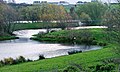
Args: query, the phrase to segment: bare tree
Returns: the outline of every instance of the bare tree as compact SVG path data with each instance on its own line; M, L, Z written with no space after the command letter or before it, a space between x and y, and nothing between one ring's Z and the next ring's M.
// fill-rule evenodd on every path
M1 3L0 4L0 26L1 30L0 31L3 33L7 32L5 33L11 33L13 29L14 25L13 27L14 23L15 19L16 21L16 15L15 10L11 7L4 3L5 4Z

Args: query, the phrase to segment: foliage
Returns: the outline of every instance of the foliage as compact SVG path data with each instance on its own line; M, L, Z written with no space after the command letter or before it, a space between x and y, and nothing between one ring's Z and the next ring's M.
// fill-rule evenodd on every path
M15 10L11 7L4 3L0 3L0 35L3 35L5 32L10 33L13 31L14 27L14 22L12 21L15 21L17 19L16 16L17 15Z
M56 32L52 32L52 33L45 34L39 37L39 35L35 36L34 39L40 41L48 41L52 42L67 43L72 43L76 42L78 44L95 45L105 46L108 44L104 41L98 40L100 38L105 39L105 35L106 35L103 30L99 29L90 29L92 30L86 29L88 30L82 29L84 30L64 30Z
M27 62L26 61L26 59L22 56L20 56L15 60L19 63Z
M39 55L39 60L45 59L44 55Z
M76 12L75 13L75 8L73 7L70 8L70 13L69 13L72 18L72 20L78 20L78 16Z
M4 3L0 3L0 35L5 34L3 33L7 33L11 34L13 32L14 26L14 22L17 18L16 19L17 14L15 10L11 7Z
M74 50L73 51L69 51L68 54L70 55L78 53L82 53L82 51Z
M108 35L109 33L110 38L109 36L106 40L108 40L113 43L117 44L119 46L114 47L114 51L118 54L120 54L120 5L116 7L111 7L111 5L108 11L107 11L103 17L104 21L103 19L103 24L107 26L108 26L108 28L106 32ZM113 34L111 34L112 31Z
M78 6L76 11L79 17L83 12L88 15L90 16L88 17L90 17L92 21L91 25L101 25L99 23L101 22L103 14L105 13L108 8L106 5L99 2L90 2L92 3L88 3L81 5Z
M93 69L92 72L111 72L115 71L115 64L103 64L101 65L96 65L95 67L93 66L89 68Z
M18 37L7 35L4 34L4 36L0 36L0 41L6 40L17 39L18 39Z
M81 72L80 69L74 66L69 66L64 69L63 68L63 72Z
M83 25L87 25L91 24L91 20L92 21L89 15L83 12L82 12L80 16L80 19L82 23L86 23Z
M4 64L7 65L12 65L14 63L14 59L10 57L11 58L5 58L4 60Z

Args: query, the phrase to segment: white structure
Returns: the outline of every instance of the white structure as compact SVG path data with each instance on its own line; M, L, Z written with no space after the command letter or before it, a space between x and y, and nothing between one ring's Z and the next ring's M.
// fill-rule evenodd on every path
M97 2L97 0L91 0L91 2Z
M69 5L69 3L65 1L60 1L58 5Z
M78 1L76 4L77 5L86 4L87 2Z
M57 5L69 5L69 3L65 1L55 2L51 2L43 1L39 2L41 1L34 1L33 4L44 4L45 3Z
M33 4L40 4L40 1L34 1Z
M47 1L41 1L41 3L47 3Z
M58 5L60 3L58 2L47 2L50 4Z

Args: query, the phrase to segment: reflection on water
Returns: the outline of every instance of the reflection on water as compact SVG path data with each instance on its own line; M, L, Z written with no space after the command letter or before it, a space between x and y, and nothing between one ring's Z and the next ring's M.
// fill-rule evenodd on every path
M16 34L19 39L12 40L0 41L0 59L2 59L10 57L15 58L19 56L25 56L23 57L28 58L34 60L38 59L38 57L41 53L42 54L47 58L48 58L64 55L68 55L68 51L79 50L86 51L99 49L102 47L96 46L85 47L84 45L66 45L55 43L51 43L39 42L32 40L28 39L31 37L32 37L32 35L36 34L42 31L42 32L46 32L46 30L42 29L39 30L27 30L15 31L14 34Z

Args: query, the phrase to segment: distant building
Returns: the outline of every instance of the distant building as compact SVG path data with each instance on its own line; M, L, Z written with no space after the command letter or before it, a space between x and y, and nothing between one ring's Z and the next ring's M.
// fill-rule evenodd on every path
M86 4L88 2L85 2L79 1L75 4L77 5L81 4L79 5L83 4Z
M60 3L58 2L47 2L50 4L58 5Z
M47 1L41 1L41 3L47 3Z
M97 2L99 0L91 0L91 2Z
M69 3L65 1L55 2L51 2L43 1L39 2L41 1L35 1L32 3L36 5L37 4L44 4L45 3L57 5L69 5Z
M65 1L60 1L58 5L69 5L69 3Z
M40 1L34 1L33 4L40 4Z

